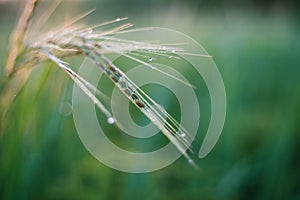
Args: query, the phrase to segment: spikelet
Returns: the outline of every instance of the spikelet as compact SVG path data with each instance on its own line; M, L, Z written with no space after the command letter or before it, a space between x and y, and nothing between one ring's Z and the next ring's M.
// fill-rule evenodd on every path
M127 29L134 25L130 23L125 23L109 30L103 31L97 30L103 26L124 21L128 18L118 18L114 20L91 26L82 26L76 25L77 21L94 11L91 10L70 21L70 22L45 34L40 35L34 42L26 43L22 62L14 66L9 68L9 73L16 72L26 66L35 65L48 59L57 64L89 98L107 117L107 122L113 124L116 120L112 114L95 94L100 91L94 86L74 71L62 58L78 55L86 55L88 59L104 73L129 100L148 118L150 119L187 159L190 164L196 166L186 151L193 152L190 146L193 138L184 127L162 108L132 81L121 69L116 66L105 56L110 53L117 53L142 64L145 66L164 74L182 83L192 87L190 84L157 68L150 64L137 58L144 52L170 57L175 52L185 53L184 49L171 45L162 45L155 43L141 42L121 39L114 36L119 33L127 33L137 31L144 31L147 29ZM153 59L149 57L149 62Z

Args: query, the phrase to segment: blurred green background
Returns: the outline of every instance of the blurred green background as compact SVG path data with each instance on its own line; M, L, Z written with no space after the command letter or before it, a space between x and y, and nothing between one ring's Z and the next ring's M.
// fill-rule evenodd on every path
M76 132L72 116L61 109L62 103L71 103L72 82L52 64L47 64L37 67L26 85L17 96L7 116L8 126L0 132L5 133L0 140L0 199L300 199L300 153L300 82L299 78L300 70L300 18L298 1L255 0L249 1L223 0L203 1L189 0L185 1L159 0L131 0L71 1L63 1L49 24L55 24L62 21L62 17L66 18L96 6L96 13L86 18L89 22L94 23L125 16L138 27L155 26L171 28L185 33L198 41L213 57L223 77L227 94L228 106L226 122L222 135L216 146L207 158L195 161L201 168L200 172L196 171L182 158L166 168L151 173L141 174L129 174L110 169L93 158L82 144ZM6 2L0 1L0 61L2 74L7 52L9 36L18 17L17 13L22 9L18 1ZM208 127L200 127L202 132ZM76 58L69 61L76 63ZM194 150L198 152L199 144Z

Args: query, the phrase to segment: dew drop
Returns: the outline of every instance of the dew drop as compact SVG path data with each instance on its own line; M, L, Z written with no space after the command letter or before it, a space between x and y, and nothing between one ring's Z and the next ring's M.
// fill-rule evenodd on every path
M92 34L90 33L93 33L93 29L90 29L89 28L88 33Z
M122 19L119 18L117 18L116 21L118 22Z
M192 159L188 159L188 163L191 164L193 163L193 160Z
M153 61L153 58L149 57L148 59L150 62Z
M183 132L181 133L180 134L181 137L185 137L187 135Z
M170 59L173 57L171 56L167 57Z
M115 123L115 119L112 117L108 117L107 122L110 124L114 124Z

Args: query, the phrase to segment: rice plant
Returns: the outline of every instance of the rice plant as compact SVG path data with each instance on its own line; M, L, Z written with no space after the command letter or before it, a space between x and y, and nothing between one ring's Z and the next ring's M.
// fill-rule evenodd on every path
M80 20L94 11L93 9L44 34L38 34L34 41L29 41L26 37L30 30L32 18L34 17L35 10L39 0L29 0L17 25L12 38L11 47L9 52L5 71L6 75L1 86L1 129L4 129L5 123L5 114L15 96L25 83L29 76L31 71L37 64L48 61L52 61L71 78L74 82L101 111L106 115L108 123L113 124L116 120L109 109L102 103L102 99L95 95L99 90L88 81L75 72L69 64L63 58L80 55L84 55L107 76L124 95L153 123L158 127L161 131L176 147L186 158L191 165L196 166L194 162L186 151L192 152L190 145L193 139L186 129L161 107L139 87L117 66L106 56L111 53L116 53L166 75L182 83L192 87L190 84L163 71L150 64L143 61L138 58L143 52L165 56L171 58L174 52L184 52L184 49L173 45L164 45L148 42L143 42L121 39L113 36L119 33L141 31L146 29L130 29L134 24L128 23L119 24L128 18L118 18L111 21L89 26L77 24ZM41 25L51 14L56 6L37 21ZM104 31L100 30L103 26L116 24L114 28ZM149 61L152 61L153 57L149 57Z

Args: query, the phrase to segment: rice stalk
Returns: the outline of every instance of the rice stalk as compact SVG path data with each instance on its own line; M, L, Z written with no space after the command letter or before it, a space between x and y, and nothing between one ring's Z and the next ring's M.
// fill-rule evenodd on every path
M118 18L114 20L90 26L75 25L76 23L94 10L89 11L73 19L61 27L42 35L33 42L28 43L24 40L35 8L38 0L29 0L15 32L12 42L12 49L9 54L6 69L8 79L4 83L4 88L1 95L1 110L3 117L13 98L7 97L14 97L26 81L32 69L38 64L49 60L53 62L69 76L74 82L101 111L106 115L108 123L115 123L116 120L95 93L101 93L98 89L78 74L72 70L71 66L63 60L66 57L81 55L86 55L94 65L98 67L135 106L148 118L152 121L170 141L187 159L190 164L196 166L194 162L188 154L187 149L192 152L191 145L193 138L186 129L161 107L132 81L121 69L116 66L105 56L110 53L116 53L146 66L191 87L194 87L186 82L161 70L156 67L137 58L139 56L145 56L139 54L139 52L153 54L163 55L171 58L172 53L185 54L184 49L171 45L165 45L120 39L114 36L119 33L141 31L146 29L127 29L134 25L129 22L106 31L94 31L106 25L120 22L128 18ZM17 85L16 89L12 89L11 84ZM19 84L15 79L20 79L22 80ZM18 56L22 57L16 62ZM208 56L206 55L195 55L196 56ZM50 17L45 14L46 18ZM175 55L174 58L179 59Z
M17 64L17 59L26 49L24 46L26 37L28 33L30 24L31 22L39 0L27 0L25 4L24 10L20 17L16 27L12 35L10 47L7 58L5 69L5 74L1 81L0 94L0 138L3 134L3 130L5 126L6 122L5 115L11 103L27 80L31 72L33 66L38 63L38 57L34 58L32 57L25 62L20 65L24 66L15 72L15 68Z
M31 20L33 16L34 11L39 0L27 0L25 8L23 13L20 17L19 19L18 25L17 25L12 38L11 50L9 52L7 61L6 66L6 75L9 76L12 72L14 69L16 59L21 50L23 49L24 45L24 40L26 36L27 35Z

